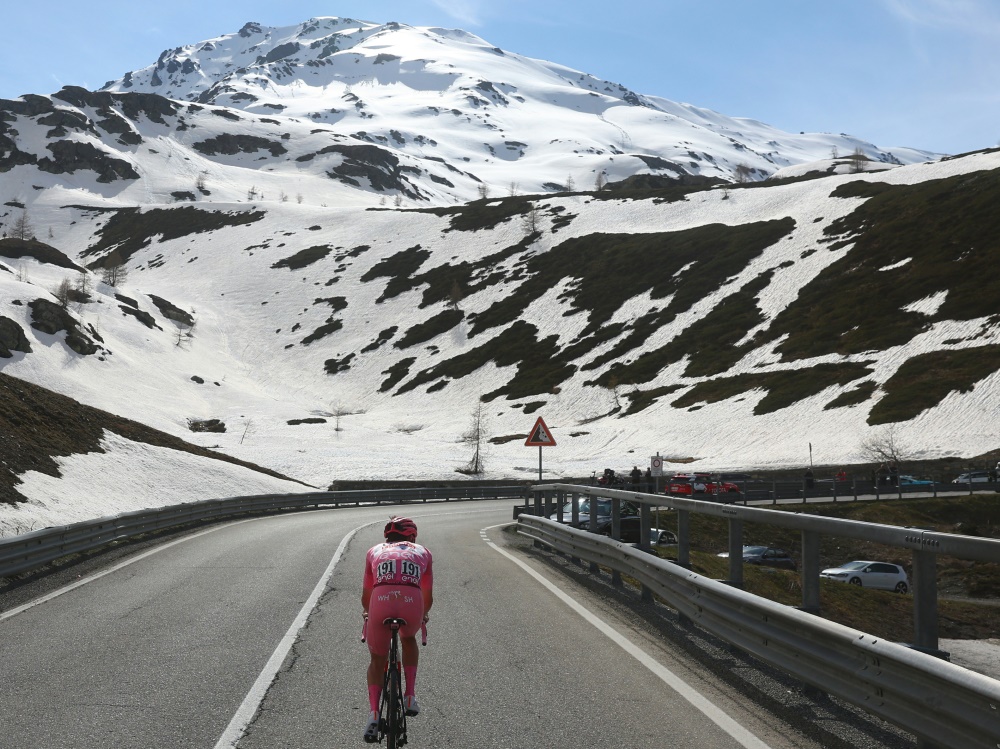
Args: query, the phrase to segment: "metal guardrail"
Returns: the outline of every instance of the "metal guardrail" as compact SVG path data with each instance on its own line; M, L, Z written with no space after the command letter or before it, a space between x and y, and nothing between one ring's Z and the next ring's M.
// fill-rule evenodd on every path
M1000 492L1000 482L961 482L932 480L925 484L889 483L854 477L843 481L819 479L810 483L807 479L797 480L732 480L724 483L737 487L736 491L708 491L692 495L688 493L671 495L729 503L767 502L776 503L781 500L795 500L806 502L811 500L856 501L862 496L873 497L879 500L900 499L917 496L952 496L958 494L970 495L979 492ZM622 483L611 486L590 484L599 488L608 488L626 491L639 491L645 493L654 493L654 485L644 478L639 484ZM669 495L670 477L660 477L655 492ZM713 486L722 482L713 478Z
M972 672L932 656L820 618L696 574L680 566L628 545L536 516L521 514L518 519L519 532L563 553L629 575L648 587L679 613L720 638L819 689L858 706L935 745L965 749L996 749L1000 744L1000 681Z
M936 557L941 554L961 559L1000 563L1000 540L968 536L826 517L804 513L728 504L708 501L568 484L543 484L532 487L534 508L525 507L538 516L559 515L565 499L585 496L611 498L614 514L619 513L621 502L627 501L641 507L640 547L647 548L650 534L650 508L657 507L675 510L677 514L678 562L685 567L691 562L688 527L690 513L711 515L725 519L729 527L729 582L738 586L743 583L743 523L755 523L798 530L801 534L801 553L802 609L812 612L819 612L820 541L824 535L858 539L906 549L912 553L912 585L915 646L932 651L938 650Z
M373 504L404 504L416 502L524 498L526 489L522 486L467 486L461 487L405 489L388 489L250 496L207 500L136 511L58 527L48 528L0 540L0 578L35 570L63 557L143 534L195 523L252 513L287 512L316 507Z

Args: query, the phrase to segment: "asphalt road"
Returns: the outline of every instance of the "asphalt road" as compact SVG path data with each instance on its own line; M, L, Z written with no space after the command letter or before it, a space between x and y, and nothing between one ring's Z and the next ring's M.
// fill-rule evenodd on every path
M363 676L368 653L360 641L360 580L365 550L380 540L388 507L309 512L223 524L145 550L151 554L61 595L17 613L16 605L32 600L31 589L0 598L0 749L162 749L166 747L303 749L359 746L368 706ZM511 520L511 501L422 505L409 508L435 558L435 603L417 685L423 713L410 721L410 747L490 747L562 749L572 747L681 746L691 749L809 749L829 744L823 736L785 721L804 713L793 690L719 677L741 666L706 669L691 651L663 634L669 624L649 623L620 591L602 589L563 561L554 563L495 526ZM770 698L782 719L745 696L748 689L787 692ZM882 746L861 736L850 739L851 746ZM823 713L809 707L817 721L843 720ZM718 662L734 662L725 651L711 656Z

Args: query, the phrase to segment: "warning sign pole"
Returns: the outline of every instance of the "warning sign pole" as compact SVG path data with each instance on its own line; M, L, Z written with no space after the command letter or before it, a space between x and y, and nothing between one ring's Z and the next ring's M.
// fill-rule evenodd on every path
M525 443L525 446L537 446L539 449L539 481L541 484L543 471L542 466L542 447L555 446L556 442L551 432L541 417L538 417Z

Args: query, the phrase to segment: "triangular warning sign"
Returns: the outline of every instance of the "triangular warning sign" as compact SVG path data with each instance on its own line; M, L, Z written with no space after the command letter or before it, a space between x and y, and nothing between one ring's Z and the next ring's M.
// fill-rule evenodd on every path
M552 434L540 416L531 431L527 440L524 446L537 446L541 447L550 446L555 446L556 442Z

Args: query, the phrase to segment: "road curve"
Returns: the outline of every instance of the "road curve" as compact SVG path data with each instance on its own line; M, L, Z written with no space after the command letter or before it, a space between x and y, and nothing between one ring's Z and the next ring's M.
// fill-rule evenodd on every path
M177 540L105 576L21 612L0 596L0 746L20 749L191 748L298 749L359 746L368 704L362 678L368 655L360 640L360 577L365 549L378 541L389 507L306 512L222 524ZM436 585L428 648L423 652L418 687L423 712L410 723L410 747L563 747L682 746L692 749L808 749L819 746L712 676L627 609L532 554L496 526L511 520L511 501L416 505L406 509L420 525L420 540L434 551ZM273 682L266 669L269 661L276 664Z

